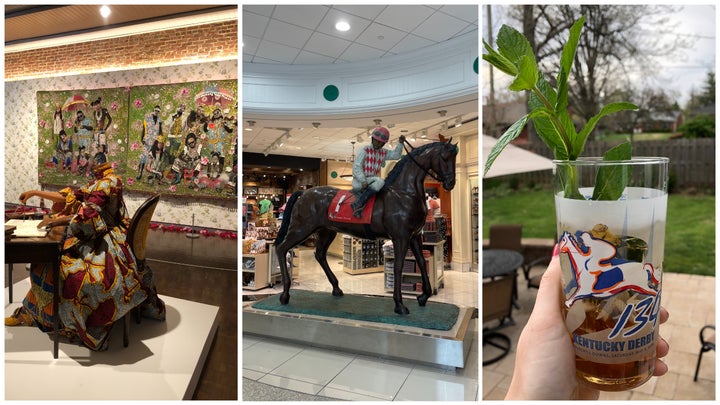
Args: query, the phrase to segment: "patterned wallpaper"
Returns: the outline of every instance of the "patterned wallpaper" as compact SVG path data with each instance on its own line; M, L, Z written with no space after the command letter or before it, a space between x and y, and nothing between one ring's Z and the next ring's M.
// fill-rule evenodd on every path
M206 63L77 75L73 75L27 80L5 82L5 163L4 168L5 190L5 202L17 203L19 194L25 190L41 188L37 181L38 163L38 144L37 129L38 125L36 91L66 90L79 88L84 89L150 85L209 80L238 80L238 64L237 60ZM234 231L238 229L238 220L237 201L206 201L191 199L162 199L153 217L154 221L186 225L192 224L193 216L195 225L199 227L214 228ZM125 194L125 200L131 216L145 199L145 195ZM38 199L32 199L28 204L39 204Z

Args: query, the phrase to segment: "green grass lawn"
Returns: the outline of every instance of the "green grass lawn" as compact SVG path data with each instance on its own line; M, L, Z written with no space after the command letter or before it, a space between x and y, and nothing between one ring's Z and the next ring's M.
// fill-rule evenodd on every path
M668 214L666 232L664 270L669 272L708 275L715 276L715 197L704 195L686 195L670 194L668 201ZM482 224L483 237L487 238L489 226L496 223L518 223L523 225L523 238L554 238L556 230L554 201L551 190L527 190L513 191L505 189L483 190Z
M665 140L670 139L673 133L665 132L660 132L656 133L641 133L633 135L633 141L642 141ZM630 134L607 134L605 135L600 135L595 138L596 140L609 141L613 141L622 142L630 140Z

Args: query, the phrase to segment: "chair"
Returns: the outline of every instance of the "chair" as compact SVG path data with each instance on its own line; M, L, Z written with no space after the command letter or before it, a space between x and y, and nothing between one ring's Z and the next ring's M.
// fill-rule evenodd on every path
M523 252L522 239L522 224L496 224L489 227L489 249L504 249L517 251L522 254ZM517 286L514 284L513 293L513 297L517 300ZM521 268L525 271L524 262Z
M489 249L505 249L514 250L522 253L522 225L518 224L496 224L489 227Z
M501 350L500 354L493 357L487 360L483 359L483 366L494 363L502 359L509 353L511 344L510 338L497 331L506 326L516 324L512 318L513 295L515 282L513 277L508 276L485 281L483 283L483 325L496 320L500 321L498 325L494 327L483 327L483 346L489 345Z
M711 350L715 350L715 325L706 325L701 328L699 336L700 337L701 347L699 354L693 381L697 381L700 366L702 357L703 354ZM705 335L705 330L712 330L711 336L706 337Z
M531 271L535 266L542 266L546 269L552 258L551 256L545 256L532 261L530 263L523 267L523 271L525 278L527 282L527 288L534 288L539 289L539 287L544 271L539 274L533 276L529 276Z
M148 231L150 226L150 222L160 198L159 192L147 199L136 211L131 220L127 235L127 242L135 257L140 273L144 270L146 263L146 246ZM124 347L127 347L129 343L129 327L130 319L128 315L134 312L136 319L136 323L140 323L140 316L138 306L134 310L124 316L123 343Z

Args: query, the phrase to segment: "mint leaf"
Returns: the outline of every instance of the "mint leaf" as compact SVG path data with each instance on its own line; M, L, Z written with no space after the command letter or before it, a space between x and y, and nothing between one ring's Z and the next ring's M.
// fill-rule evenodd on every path
M574 23L570 30L570 34L568 40L563 49L557 82L558 88L558 99L556 109L556 111L563 111L567 109L568 103L568 81L570 73L575 56L583 24L584 24L585 19L583 15L579 20Z
M509 90L514 91L530 90L534 88L538 79L538 69L534 57L523 56L519 61L518 65L519 71L514 81L509 85Z
M637 106L631 103L625 102L619 102L617 103L612 103L607 105L597 114L588 121L579 134L573 145L573 149L576 153L575 157L579 156L582 152L584 148L584 145L589 135L594 129L598 121L605 116L623 110L638 110Z
M550 85L539 70L535 56L528 40L514 28L504 25L500 28L497 38L497 52L487 42L482 41L487 52L482 59L514 78L508 89L515 91L530 90L529 105L530 113L519 120L504 133L492 151L485 166L485 174L498 155L508 143L517 137L529 119L533 120L538 137L552 150L556 160L576 160L582 153L587 139L601 118L612 113L629 109L636 110L637 106L630 103L613 103L606 106L596 115L589 120L578 134L569 111L569 80L585 18L584 15L572 25L567 42L563 47L557 81L557 90ZM614 199L619 198L627 183L627 174L614 172L610 170L601 170L598 180L600 183L595 192L598 199ZM578 177L577 168L573 166L559 166L558 177L562 184L565 198L583 198L578 191ZM612 149L605 154L605 159L630 159L630 145Z
M529 116L525 115L512 125L508 129L498 140L491 151L486 162L483 176L486 175L492 164L497 157L507 145L519 135L526 124Z
M595 186L593 193L592 200L618 200L621 196L629 181L630 167L626 165L619 165L615 166L600 166L596 177ZM609 149L603 156L603 161L610 161L631 160L631 146L630 142L626 142Z
M498 51L505 57L517 66L520 60L524 57L531 57L534 61L535 57L532 48L528 40L519 32L515 29L504 24L499 30L496 42L498 46Z
M559 130L553 122L553 115L549 116L541 116L533 117L536 132L540 138L553 152L555 159L562 160L567 160L569 156L568 152L568 148L561 136ZM530 92L529 105L530 110L534 111L541 108L551 108L555 105L557 98L555 90L541 75L538 79L536 89L547 101L550 105L546 105L535 92Z
M495 67L507 74L511 76L515 76L518 74L518 70L516 66L509 60L504 56L492 49L492 48L487 42L483 40L483 44L488 52L487 54L483 54L483 59L487 61Z

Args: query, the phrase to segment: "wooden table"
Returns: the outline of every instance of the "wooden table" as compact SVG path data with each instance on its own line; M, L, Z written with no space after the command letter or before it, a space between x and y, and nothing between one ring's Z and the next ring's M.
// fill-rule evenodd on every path
M46 237L41 238L37 237L29 238L5 238L5 263L9 265L9 298L12 303L13 295L12 269L13 263L51 263L53 271L53 305L54 323L53 328L54 337L53 358L58 359L59 343L59 331L60 327L59 316L59 293L58 282L60 275L61 240L57 232L52 232Z

